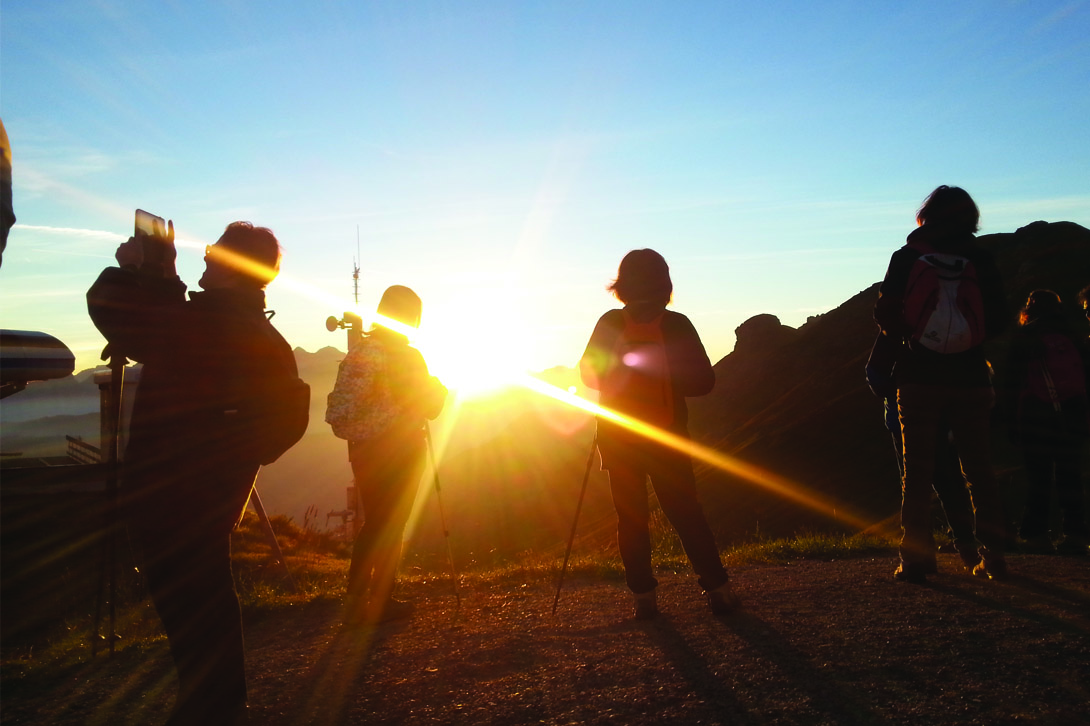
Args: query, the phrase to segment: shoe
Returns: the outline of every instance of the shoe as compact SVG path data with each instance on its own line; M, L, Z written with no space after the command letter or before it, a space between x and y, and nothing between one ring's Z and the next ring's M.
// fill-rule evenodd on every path
M1056 549L1050 539L1047 535L1037 535L1039 536L1026 537L1020 548L1023 553L1028 554L1056 554Z
M1066 535L1055 549L1057 553L1067 556L1087 556L1090 552L1090 542L1087 537L1078 535Z
M988 553L982 549L980 561L973 567L972 574L975 576L996 580L1006 580L1009 576L1006 562L1003 556Z
M741 600L728 581L717 588L706 592L706 595L710 609L715 616L723 616L731 614L737 611L741 606Z
M648 620L656 618L659 614L657 606L657 601L656 588L644 593L634 594L634 617L638 620Z
M928 574L928 563L909 563L901 562L896 569L893 575L895 580L917 584L922 584L926 583L926 574Z
M938 573L937 563L936 559L932 558L925 561L919 565L924 575L932 575Z

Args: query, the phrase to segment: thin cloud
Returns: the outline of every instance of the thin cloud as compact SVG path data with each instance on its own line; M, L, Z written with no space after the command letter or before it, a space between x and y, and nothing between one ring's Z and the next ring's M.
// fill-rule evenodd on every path
M14 229L88 239L116 241L125 241L127 237L118 233L106 231L80 228L62 227L18 223L12 228Z

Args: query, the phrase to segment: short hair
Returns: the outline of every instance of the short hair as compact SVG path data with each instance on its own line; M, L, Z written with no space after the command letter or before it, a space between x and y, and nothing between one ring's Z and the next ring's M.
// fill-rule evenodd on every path
M1090 284L1079 291L1076 298L1079 305L1085 308L1090 307Z
M976 204L969 194L961 188L941 185L931 192L917 211L916 219L919 225L929 225L933 228L941 228L946 231L971 234L979 230L980 213Z
M418 295L410 288L400 285L395 285L388 288L383 294L377 309L378 314L414 328L419 328L422 313L422 302Z
M270 229L263 227L256 227L248 221L237 221L228 225L216 243L254 264L237 266L237 270L256 287L263 288L276 277L279 271L282 252L277 239Z
M1033 320L1041 319L1060 318L1063 313L1060 296L1052 290L1039 289L1031 292L1020 312L1019 319L1020 325L1024 325Z
M620 302L627 304L637 302L652 302L667 305L672 297L673 288L668 266L664 258L652 249L639 249L628 252L620 263L616 279L607 287Z

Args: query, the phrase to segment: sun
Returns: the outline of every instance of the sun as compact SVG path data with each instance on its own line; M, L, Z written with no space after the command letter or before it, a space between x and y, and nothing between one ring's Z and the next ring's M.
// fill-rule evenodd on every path
M424 356L431 374L436 376L445 386L463 397L479 396L518 383L527 375L527 345L519 331L520 327L495 319L485 321L479 320L472 326L421 328L420 336L415 344Z

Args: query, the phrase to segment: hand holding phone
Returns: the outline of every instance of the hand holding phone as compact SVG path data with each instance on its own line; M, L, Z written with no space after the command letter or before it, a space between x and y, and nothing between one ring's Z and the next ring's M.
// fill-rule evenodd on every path
M161 276L174 276L174 263L176 256L176 250L174 244L174 230L172 221L166 221L161 217L149 213L138 208L135 213L135 231L134 238L140 242L143 250L143 260L140 266L141 271Z

